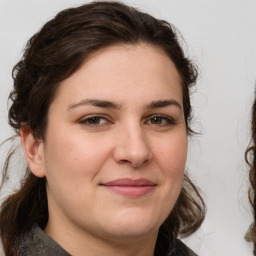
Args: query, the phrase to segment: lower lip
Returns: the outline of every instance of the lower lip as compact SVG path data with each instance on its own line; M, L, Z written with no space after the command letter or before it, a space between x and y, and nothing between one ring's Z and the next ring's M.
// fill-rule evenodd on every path
M116 193L124 196L135 197L140 197L145 195L151 192L155 189L155 186L104 186L107 188L112 191Z

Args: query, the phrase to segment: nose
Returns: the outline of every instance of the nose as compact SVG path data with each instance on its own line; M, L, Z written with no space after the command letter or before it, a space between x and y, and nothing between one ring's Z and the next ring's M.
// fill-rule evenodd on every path
M140 125L131 125L127 127L120 130L116 139L114 154L115 161L121 164L128 164L134 168L138 168L148 162L152 157L152 153L145 133Z

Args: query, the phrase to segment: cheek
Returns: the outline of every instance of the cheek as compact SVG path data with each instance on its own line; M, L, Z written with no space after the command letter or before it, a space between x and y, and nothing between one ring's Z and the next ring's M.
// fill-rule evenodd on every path
M68 204L74 207L91 204L95 195L93 193L93 189L96 181L95 177L100 171L108 154L107 143L101 144L94 138L84 138L86 137L73 134L72 136L65 136L60 133L48 140L45 157L45 170L47 181L48 198L52 206L56 201L65 210Z
M174 135L167 138L163 142L158 144L157 153L158 165L162 172L162 176L161 185L159 190L161 199L158 199L160 212L159 214L161 218L159 223L162 224L169 215L173 208L177 200L180 193L183 182L184 176L184 172L186 160L187 152L187 139L186 135L182 136L177 135L176 137Z
M48 141L46 151L46 171L48 178L54 175L58 176L59 179L66 179L66 182L70 183L72 182L77 184L83 180L81 178L91 179L99 172L101 165L105 162L109 155L110 150L107 142L98 139L94 136L81 136L81 134L69 133L69 136L65 136L62 132L57 135L52 137Z
M157 151L159 162L159 166L160 164L162 169L165 173L165 176L176 176L183 177L187 155L187 138L184 134L184 136L173 136L173 138L168 139L164 141L161 145L160 144Z

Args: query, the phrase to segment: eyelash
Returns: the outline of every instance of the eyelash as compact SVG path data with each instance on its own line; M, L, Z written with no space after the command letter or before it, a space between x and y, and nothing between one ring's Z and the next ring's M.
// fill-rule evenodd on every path
M175 123L174 119L168 116L160 114L156 114L152 116L150 116L150 117L147 121L147 122L151 121L155 118L159 118L161 121L165 121L167 123L163 124L155 124L151 123L152 125L161 126L165 126L174 125Z
M147 117L145 124L157 126L167 126L174 125L175 123L174 119L168 116L160 114L157 114ZM113 123L106 118L106 117L99 115L91 115L87 116L78 122L79 123L93 127L101 127L106 125L109 123ZM154 119L156 118L159 120L157 121L166 122L163 124L157 124L152 123L153 119ZM92 122L97 121L102 122L100 121L104 120L104 123L94 123Z
M79 121L79 123L90 126L94 127L101 126L102 126L108 123L111 123L107 118L99 115L90 115L88 116L87 116L83 119ZM92 119L104 120L107 122L103 124L91 123L90 122L94 120Z

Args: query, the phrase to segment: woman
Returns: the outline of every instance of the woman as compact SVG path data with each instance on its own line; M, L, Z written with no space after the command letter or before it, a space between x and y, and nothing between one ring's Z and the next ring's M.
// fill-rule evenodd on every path
M256 187L256 99L255 97L252 109L251 120L251 132L252 136L251 143L252 145L248 147L245 154L245 158L247 163L250 167L249 176L249 178L251 186L248 193L250 202L252 206L253 210L253 214L254 220L244 238L248 241L253 242L254 246L253 255L256 255L256 221L255 223L256 215L256 199L255 195Z
M171 25L123 4L116 2L95 2L61 12L29 40L23 58L14 68L14 89L10 96L12 103L9 113L10 124L21 138L21 142L28 165L26 176L19 191L8 197L2 205L0 219L1 237L6 255L196 255L177 238L179 236L187 236L195 232L202 223L205 212L204 203L197 189L184 173L187 150L187 136L193 132L190 127L191 111L189 90L196 81L197 73L189 59L185 57ZM3 174L7 175L7 167Z

